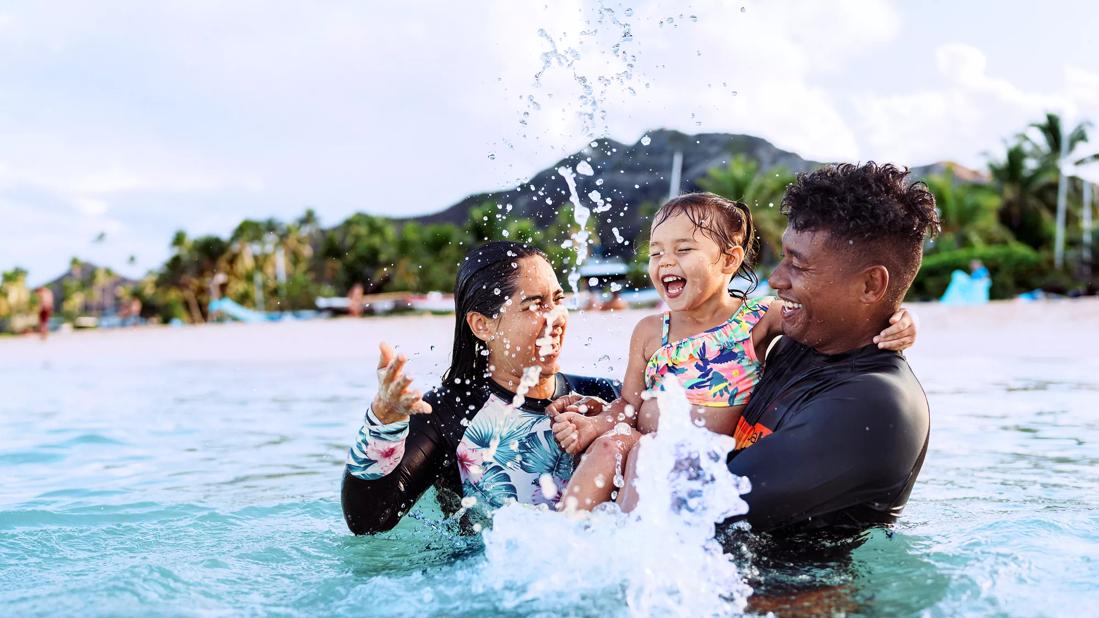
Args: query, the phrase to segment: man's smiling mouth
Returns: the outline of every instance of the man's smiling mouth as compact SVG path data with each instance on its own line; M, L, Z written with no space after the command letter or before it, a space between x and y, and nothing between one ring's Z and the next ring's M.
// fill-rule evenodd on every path
M782 315L783 318L790 318L794 317L803 309L803 305L788 299L780 296L780 298L783 302Z

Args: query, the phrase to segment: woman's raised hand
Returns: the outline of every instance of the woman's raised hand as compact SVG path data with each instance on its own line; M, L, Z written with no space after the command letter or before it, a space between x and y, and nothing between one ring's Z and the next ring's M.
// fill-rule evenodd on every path
M378 421L385 424L406 420L410 415L431 413L432 407L422 399L422 394L418 390L411 388L412 379L404 374L403 370L407 360L406 356L397 354L389 344L383 342L379 344L380 356L378 367L378 391L372 405L373 412Z

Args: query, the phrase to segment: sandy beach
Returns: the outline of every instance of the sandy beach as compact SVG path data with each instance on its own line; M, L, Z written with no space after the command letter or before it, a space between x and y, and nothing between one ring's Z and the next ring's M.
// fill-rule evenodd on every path
M354 319L350 318L258 324L215 324L179 327L164 326L52 334L46 343L33 336L0 338L0 356L4 364L52 361L109 362L113 359L170 361L301 361L344 360L354 363L376 362L377 342L382 338L398 346L417 361L446 359L452 339L453 317L422 315ZM926 362L965 355L967 349L980 348L983 354L1018 355L1021 347L1038 357L1083 358L1091 355L1099 344L1099 299L1095 298L1030 302L994 302L984 306L950 307L932 303L914 303L909 306L920 321L919 342L908 354L916 367ZM572 312L562 364L569 371L589 371L597 365L612 367L622 360L633 325L649 311L634 310L612 313Z

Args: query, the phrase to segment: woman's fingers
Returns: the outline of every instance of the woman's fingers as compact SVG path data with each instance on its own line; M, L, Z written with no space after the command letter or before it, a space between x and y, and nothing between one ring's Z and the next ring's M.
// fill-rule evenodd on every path
M422 393L415 389L411 389L400 394L398 400L402 406L407 407L411 406L416 401L422 398Z
M403 355L398 355L389 365L382 380L384 388L390 388L398 377L402 374L405 365L408 359Z
M396 394L401 395L407 391L409 386L413 381L411 377L402 374L391 387L392 391Z
M389 365L392 361L395 354L395 349L386 342L382 341L379 345L379 352L380 350L378 369L381 370Z

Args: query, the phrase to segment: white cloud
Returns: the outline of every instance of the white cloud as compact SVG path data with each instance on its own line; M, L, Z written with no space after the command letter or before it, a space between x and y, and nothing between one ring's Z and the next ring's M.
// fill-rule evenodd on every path
M933 78L890 89L849 72L858 63L888 62L909 25L898 3L885 0L813 2L647 1L606 14L594 0L568 0L550 5L501 1L486 3L366 3L344 0L321 4L201 1L152 4L109 0L93 3L23 3L0 15L0 211L24 227L0 229L0 269L19 262L48 277L72 254L98 250L106 260L136 252L141 270L163 261L172 230L226 234L241 217L291 217L312 206L329 225L356 210L410 214L436 211L473 192L505 187L582 147L590 137L580 110L590 110L596 131L629 142L651 128L752 133L815 160L883 158L920 164L952 155L971 163L1058 98L1080 100L1082 114L1099 98L1099 78L1085 66L1065 68L1065 92L1038 93L989 70L988 51L957 43L919 52L941 71ZM572 67L552 63L537 86L534 81L550 47L540 27L565 55L575 50ZM103 245L87 246L108 220L117 224ZM836 87L843 77L858 81L856 88Z
M1095 103L1089 103L1088 94L1099 92L1099 76L1078 69L1066 68L1063 88L1054 92L1029 91L1004 78L989 74L986 53L970 45L951 43L934 49L934 60L942 80L930 87L911 92L887 94L867 90L855 98L855 107L861 120L858 133L865 139L865 150L889 160L922 163L950 157L972 166L982 164L988 152L996 149L999 143L1039 119L1048 111L1065 114L1070 118L1080 118L1096 111Z

